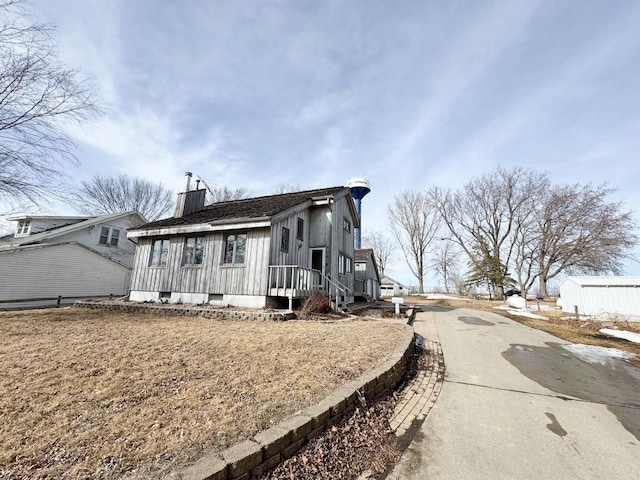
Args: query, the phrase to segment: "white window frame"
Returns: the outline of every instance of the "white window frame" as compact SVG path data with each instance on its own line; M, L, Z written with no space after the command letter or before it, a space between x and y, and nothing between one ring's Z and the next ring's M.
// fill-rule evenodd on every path
M117 247L119 242L120 233L120 229L115 228L106 226L102 226L100 232L98 241L98 245L109 247Z
M350 257L341 253L339 255L339 261L338 270L339 274L344 275L348 275L353 274L353 259Z
M19 220L16 232L15 237L28 236L30 231L31 224L31 220Z

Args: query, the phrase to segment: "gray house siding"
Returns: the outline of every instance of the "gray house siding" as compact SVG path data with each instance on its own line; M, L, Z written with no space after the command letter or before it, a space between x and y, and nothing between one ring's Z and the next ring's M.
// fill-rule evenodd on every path
M191 294L200 294L201 300L196 302L208 301L208 295L266 295L268 274L269 228L240 230L236 233L247 233L245 260L243 265L223 265L225 234L230 232L217 232L204 234L203 264L192 266L183 265L184 248L186 239L200 234L172 236L168 238L170 243L166 266L155 267L149 265L153 240L162 237L140 238L134 268L135 275L132 281L132 291L149 292L169 292L173 294L172 300L177 299L190 303Z

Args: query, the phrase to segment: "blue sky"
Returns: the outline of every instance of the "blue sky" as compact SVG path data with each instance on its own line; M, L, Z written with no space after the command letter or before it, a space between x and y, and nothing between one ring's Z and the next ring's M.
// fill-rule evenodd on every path
M517 165L547 172L557 183L608 183L619 190L614 198L635 211L640 206L638 153L640 144L640 1L481 1L267 0L263 1L147 0L33 0L32 9L41 20L57 24L60 53L67 64L94 76L109 112L88 128L71 131L79 147L80 167L70 172L78 181L96 174L141 176L178 190L184 185L184 171L192 171L212 184L247 188L255 195L270 194L281 183L317 188L344 184L353 176L368 177L373 190L363 201L363 229L387 229L386 207L402 189L424 190L434 184L454 188L497 165ZM398 257L389 273L410 284L416 283ZM630 264L627 274L640 274L640 264Z

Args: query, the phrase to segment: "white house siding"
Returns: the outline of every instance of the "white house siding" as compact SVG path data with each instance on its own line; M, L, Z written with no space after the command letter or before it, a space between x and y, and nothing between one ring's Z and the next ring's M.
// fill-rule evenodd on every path
M580 314L593 316L613 314L640 316L640 277L568 277L560 286L561 303L563 311L569 313L575 313L576 306Z
M241 266L226 266L222 264L224 251L224 232L206 233L205 237L202 266L182 266L183 253L186 236L171 236L167 265L162 267L152 267L148 266L153 238L145 237L140 238L138 248L136 252L134 268L135 275L132 281L132 299L142 298L137 292L172 292L172 300L179 297L183 302L188 302L186 295L200 294L200 298L205 299L210 295L234 295L267 296L269 247L270 241L268 228L241 230L239 233L247 233L245 264ZM148 299L158 299L149 295Z
M5 300L64 296L66 297L114 295L121 296L127 293L131 270L125 266L102 256L76 243L64 243L22 247L4 251L0 250L0 278L4 279L0 287L0 299Z
M59 242L76 241L85 245L107 256L115 259L132 267L136 245L126 237L126 232L132 225L130 216L123 218L113 219L108 222L84 228L80 230L56 237L54 241ZM101 229L103 226L120 230L120 234L117 247L109 247L99 244Z

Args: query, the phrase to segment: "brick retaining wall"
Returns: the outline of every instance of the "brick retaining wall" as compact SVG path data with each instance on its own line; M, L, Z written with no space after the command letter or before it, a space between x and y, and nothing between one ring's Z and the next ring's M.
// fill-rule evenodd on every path
M294 313L288 312L235 308L218 308L209 306L186 304L182 305L178 304L136 303L129 302L107 301L94 302L90 301L79 301L74 304L75 307L93 309L99 309L115 311L146 313L152 313L160 315L168 315L197 316L207 318L230 320L284 321L296 318Z

